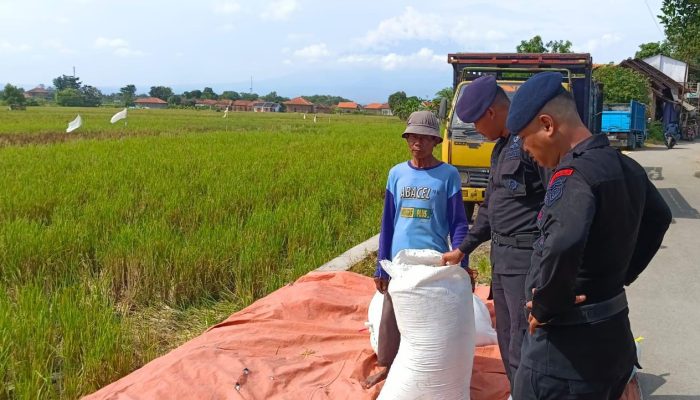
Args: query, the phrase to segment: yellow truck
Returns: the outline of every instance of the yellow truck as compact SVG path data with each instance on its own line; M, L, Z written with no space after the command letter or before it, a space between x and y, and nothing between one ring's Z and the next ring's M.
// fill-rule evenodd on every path
M511 98L523 82L536 73L546 71L558 71L562 73L562 84L574 95L579 113L591 131L595 133L600 133L600 111L602 111L602 88L592 81L592 60L590 54L526 53L454 53L448 55L448 61L453 67L453 86L455 95L449 113L446 113L447 106L444 100L440 108L440 118L446 119L442 149L442 160L455 166L459 170L462 181L463 198L467 215L471 222L475 205L482 202L488 181L491 154L495 143L486 141L484 137L475 130L474 123L463 123L453 111L465 87L475 79L483 75L494 75L498 83Z

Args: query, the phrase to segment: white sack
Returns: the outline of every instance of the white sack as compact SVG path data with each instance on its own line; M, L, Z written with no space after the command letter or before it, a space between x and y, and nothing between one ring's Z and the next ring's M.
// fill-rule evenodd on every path
M392 278L389 287L401 337L400 347L378 399L383 400L468 400L474 355L475 333L473 300L470 279L465 270L459 266L440 266L441 253L433 250L403 250L397 254L392 262L384 260L380 264Z
M485 303L477 296L473 295L474 314L475 322L475 328L476 332L475 337L475 345L478 346L497 345L497 334L492 325L490 313Z
M377 291L376 291L368 307L368 322L365 324L369 330L370 338L370 344L376 355L378 351L378 334L383 308L384 295Z

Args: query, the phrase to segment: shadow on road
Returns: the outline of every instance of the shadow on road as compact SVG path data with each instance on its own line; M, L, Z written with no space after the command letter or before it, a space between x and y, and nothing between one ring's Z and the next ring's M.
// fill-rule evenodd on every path
M639 383L643 393L643 400L700 400L700 395L654 395L654 392L666 383L666 378L671 374L667 373L658 375L638 372L638 377Z

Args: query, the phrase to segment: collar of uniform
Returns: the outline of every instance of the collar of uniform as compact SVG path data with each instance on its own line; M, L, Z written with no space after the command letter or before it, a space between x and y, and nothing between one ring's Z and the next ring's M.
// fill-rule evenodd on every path
M563 161L569 162L585 153L587 151L591 149L604 147L609 145L610 143L606 135L600 134L595 134L581 142L568 152L565 155L562 160Z

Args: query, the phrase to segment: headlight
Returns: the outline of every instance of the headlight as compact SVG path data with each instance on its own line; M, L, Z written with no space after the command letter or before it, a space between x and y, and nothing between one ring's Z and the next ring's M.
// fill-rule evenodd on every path
M465 171L460 171L459 173L461 180L462 185L467 185L469 182L469 172Z

